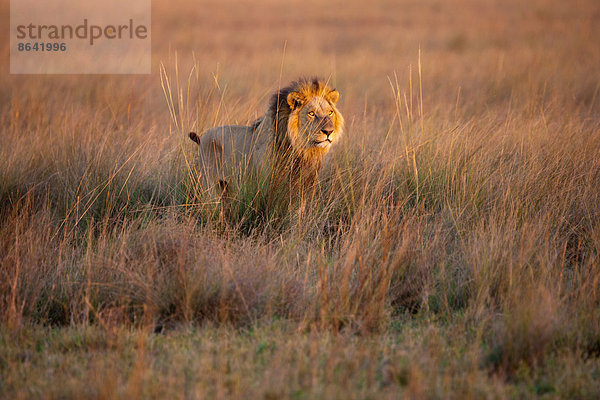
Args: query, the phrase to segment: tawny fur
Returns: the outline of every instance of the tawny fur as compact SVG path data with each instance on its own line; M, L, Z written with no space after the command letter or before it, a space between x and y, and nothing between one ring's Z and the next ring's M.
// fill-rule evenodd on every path
M249 126L229 125L212 128L200 136L192 132L189 137L199 145L199 165L205 187L228 185L232 180L252 171L258 171L274 178L273 184L294 184L300 181L306 184L313 181L319 170L324 157L343 132L344 120L336 105L340 94L320 79L303 79L299 80L273 94L265 115Z

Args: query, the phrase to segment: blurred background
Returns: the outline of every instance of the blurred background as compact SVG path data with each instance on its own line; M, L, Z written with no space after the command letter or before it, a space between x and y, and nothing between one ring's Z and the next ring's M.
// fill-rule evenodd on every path
M597 1L509 0L405 1L377 0L366 4L356 1L291 1L283 3L273 0L245 1L221 1L153 0L152 5L152 41L153 55L152 76L8 76L7 62L2 64L2 86L0 98L4 107L26 102L28 90L40 90L33 101L44 101L46 92L60 92L62 96L74 96L82 103L82 97L102 107L107 100L93 95L99 91L114 99L128 98L129 112L149 112L145 119L163 126L167 115L159 78L160 64L171 74L177 64L182 85L186 83L193 64L195 88L205 95L219 85L219 97L233 111L237 105L247 113L260 113L265 104L264 97L281 85L303 75L317 75L331 80L342 92L342 107L349 115L374 114L394 101L389 79L397 75L402 91L408 91L409 72L411 65L415 84L419 51L421 51L422 85L426 111L456 109L483 114L500 104L507 105L510 100L527 100L532 92L549 100L591 104L598 88L600 6ZM4 20L8 18L8 1L3 1L1 10ZM2 50L4 60L8 59L8 49L5 41ZM125 109L115 104L111 108L119 115ZM132 108L139 102L142 109Z
M10 75L8 39L1 42L0 87L0 379L10 398L44 397L53 398L215 398L397 398L400 392L411 398L600 398L600 336L600 0L424 0L404 1L152 0L152 75ZM271 93L302 75L323 77L338 89L347 129L320 175L321 191L307 209L276 212L254 191L236 197L234 213L205 200L194 169L197 147L185 134L225 123L245 124L262 114ZM9 0L0 1L0 18L8 22ZM3 38L8 38L8 24L2 23Z

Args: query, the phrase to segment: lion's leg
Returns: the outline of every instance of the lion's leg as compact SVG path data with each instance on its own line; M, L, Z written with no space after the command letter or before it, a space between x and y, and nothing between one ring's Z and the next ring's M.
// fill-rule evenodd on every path
M222 191L219 187L219 182L223 181L227 183L227 181L224 175L223 160L223 145L219 140L211 135L206 134L200 141L200 167L203 179L203 183L208 190L217 190L218 193Z
M217 184L218 189L220 192L222 197L223 196L228 194L229 184L226 180L220 179Z

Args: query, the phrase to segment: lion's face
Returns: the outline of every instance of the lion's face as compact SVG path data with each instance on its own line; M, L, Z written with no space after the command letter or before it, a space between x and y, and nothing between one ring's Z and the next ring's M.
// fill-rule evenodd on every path
M343 118L335 106L339 98L339 94L336 90L332 90L320 95L311 97L307 99L295 92L288 95L288 103L292 110L288 122L288 136L295 150L316 151L323 154L329 151L332 144L336 142L343 130Z

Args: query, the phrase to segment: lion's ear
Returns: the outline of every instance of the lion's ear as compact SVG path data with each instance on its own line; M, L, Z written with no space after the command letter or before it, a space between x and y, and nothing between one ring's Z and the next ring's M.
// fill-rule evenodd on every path
M340 96L338 91L334 89L327 94L326 97L327 100L334 105L338 103L339 97Z
M304 99L304 98L300 93L296 92L292 92L288 94L287 98L287 102L289 106L292 110L299 106L303 103Z

